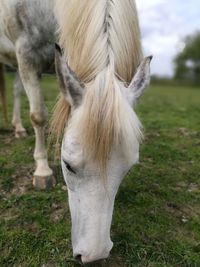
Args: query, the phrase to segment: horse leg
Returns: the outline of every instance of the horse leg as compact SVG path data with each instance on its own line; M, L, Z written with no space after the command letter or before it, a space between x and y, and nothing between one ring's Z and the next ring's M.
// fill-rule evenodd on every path
M5 123L9 122L8 121L7 113L6 100L6 95L5 91L6 91L5 85L4 70L3 66L0 62L0 96L2 103L2 107Z
M30 106L30 117L35 133L35 145L34 158L36 162L36 169L34 173L33 184L36 188L43 189L54 186L55 184L55 180L53 176L53 173L48 164L47 156L47 152L45 146L45 129L47 118L47 110L45 106L44 102L40 88L40 83L38 75L38 71L34 64L29 63L26 56L24 53L25 50L22 43L18 43L16 46L16 52L18 63L19 68L19 72L23 85L28 97Z
M22 124L21 119L21 115L20 111L21 105L21 99L20 99L22 91L23 91L23 86L21 80L21 79L18 72L17 71L14 83L13 91L14 99L14 105L13 112L12 125L14 126L15 132L15 137L17 138L21 138L26 137L26 131Z

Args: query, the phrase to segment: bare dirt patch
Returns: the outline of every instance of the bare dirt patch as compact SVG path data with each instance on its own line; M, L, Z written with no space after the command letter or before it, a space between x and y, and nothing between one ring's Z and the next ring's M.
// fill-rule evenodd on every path
M50 218L54 223L55 221L55 223L60 221L66 217L67 215L68 217L67 209L68 211L67 201L66 203L62 203L62 205L60 204L53 203L52 206L52 210L53 210L50 216Z
M177 218L183 223L187 223L189 221L193 219L199 219L200 217L200 204L198 207L197 205L193 206L181 206L174 203L167 203L166 208L167 211Z
M12 186L11 185L8 191L4 192L3 189L1 193L7 197L16 196L21 196L25 194L28 190L32 188L32 172L33 174L32 164L30 167L26 166L27 167L21 167L21 169L16 172L18 173L13 174L10 178L10 179Z
M15 220L18 216L19 214L17 209L15 208L10 208L6 210L5 210L0 213L0 219L1 217L0 221L2 221L6 222L11 220Z

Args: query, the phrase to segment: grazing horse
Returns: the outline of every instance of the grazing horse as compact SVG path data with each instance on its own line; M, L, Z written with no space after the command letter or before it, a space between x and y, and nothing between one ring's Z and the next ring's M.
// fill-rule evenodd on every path
M113 245L110 238L110 230L115 197L122 179L132 166L139 161L139 146L142 136L141 124L136 114L132 108L135 104L149 83L150 77L150 65L151 57L143 59L140 40L140 33L136 8L134 0L70 0L66 1L57 0L55 10L60 32L60 47L56 45L56 69L61 91L61 95L56 105L52 121L51 129L58 139L62 138L61 161L64 177L68 187L69 203L72 221L72 243L74 257L85 263L107 258Z
M54 48L56 27L56 23L53 10L54 0L1 0L0 7L0 62L16 68L17 72L14 88L14 107L13 124L15 128L15 133L17 137L25 135L25 130L21 123L20 112L20 95L23 88L25 89L30 105L30 117L35 133L35 139L36 137L34 156L36 163L36 169L34 173L34 186L41 188L45 188L48 186L52 186L54 182L53 176L47 160L47 153L45 147L45 126L47 119L47 110L45 106L40 88L40 77L43 71L49 68L54 59Z

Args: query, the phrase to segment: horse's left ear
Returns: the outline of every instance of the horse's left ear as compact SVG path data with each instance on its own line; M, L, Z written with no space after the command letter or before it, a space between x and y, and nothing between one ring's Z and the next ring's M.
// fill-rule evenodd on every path
M84 92L85 87L78 77L71 69L66 62L63 55L62 54L61 47L60 49L59 45L55 44L55 67L59 83L60 89L66 100L72 107L76 107L79 106L82 100Z
M140 64L128 88L128 99L132 105L139 99L144 92L145 90L148 86L150 82L150 63L152 59L152 55L148 57L144 58Z

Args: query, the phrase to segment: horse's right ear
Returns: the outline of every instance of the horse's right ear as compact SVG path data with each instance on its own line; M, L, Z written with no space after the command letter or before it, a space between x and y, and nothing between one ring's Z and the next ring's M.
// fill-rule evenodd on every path
M59 83L60 89L66 100L72 107L76 107L79 106L82 100L84 92L85 87L84 85L77 76L71 69L66 62L62 53L60 46L57 44L55 44L55 67Z
M144 58L140 64L130 84L128 88L128 99L131 105L133 105L141 96L144 92L145 90L148 86L150 82L150 63L152 59L152 55L148 57Z

